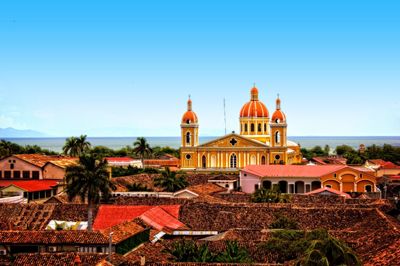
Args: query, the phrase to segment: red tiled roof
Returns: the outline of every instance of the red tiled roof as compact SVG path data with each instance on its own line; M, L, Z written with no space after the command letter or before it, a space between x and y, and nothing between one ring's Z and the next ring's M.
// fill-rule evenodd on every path
M167 212L162 208L157 206L157 207L152 208L147 211L140 216L140 217L145 223L154 228L161 231L162 230L166 227L172 229L177 229L186 226L173 216Z
M131 221L136 218L140 216L150 209L157 207L158 206L150 206L144 205L140 206L124 205L117 206L113 205L101 205L93 225L94 229L98 230L105 229L117 225L126 221ZM178 218L179 214L180 205L164 205L159 207L175 218Z
M249 165L244 168L243 171L262 177L266 176L271 177L319 177L345 168L349 166L341 165Z
M348 198L351 198L351 196L346 193L342 192L339 191L328 187L322 187L324 188L317 189L307 193L304 194L309 195L310 195L322 193L322 192L327 191L334 194Z
M383 165L387 162L381 159L373 159L368 161L372 162L374 164L382 166Z
M57 186L58 182L57 180L15 180L17 181L11 180L0 180L0 187L7 187L11 185L18 187L27 192L35 192L40 191L49 190L53 189L53 187Z

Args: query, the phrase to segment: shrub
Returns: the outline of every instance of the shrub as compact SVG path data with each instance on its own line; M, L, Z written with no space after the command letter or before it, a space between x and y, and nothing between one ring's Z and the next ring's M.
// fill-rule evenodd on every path
M287 216L283 216L279 215L281 216L277 216L275 221L271 223L269 227L272 229L290 229L294 230L299 228L297 221L293 220L295 219L288 218Z

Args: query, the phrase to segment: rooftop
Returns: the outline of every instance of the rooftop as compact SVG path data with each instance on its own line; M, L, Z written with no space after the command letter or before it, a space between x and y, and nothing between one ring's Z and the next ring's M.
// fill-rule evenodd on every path
M62 162L74 160L76 161L78 159L71 157L67 157L59 155L52 155L32 154L19 154L15 155L12 155L15 157L25 161L29 163L39 167L43 167L46 163L51 162L57 162L57 161L61 164L63 163Z
M27 192L35 192L54 189L53 188L58 185L58 181L56 180L0 180L0 187L7 187L13 185Z

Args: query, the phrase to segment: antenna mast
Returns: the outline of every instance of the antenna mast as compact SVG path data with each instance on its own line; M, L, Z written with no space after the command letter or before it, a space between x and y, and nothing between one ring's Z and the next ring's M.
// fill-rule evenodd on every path
M226 131L226 110L225 97L223 100L224 115L224 119L225 131L225 136L227 134Z

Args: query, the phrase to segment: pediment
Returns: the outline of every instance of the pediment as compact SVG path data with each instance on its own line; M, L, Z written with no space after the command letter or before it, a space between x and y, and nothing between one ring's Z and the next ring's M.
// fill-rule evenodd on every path
M197 147L204 147L223 148L221 147L227 148L227 147L231 148L260 147L267 147L267 145L261 142L247 138L237 134L232 133L208 142L202 144Z

